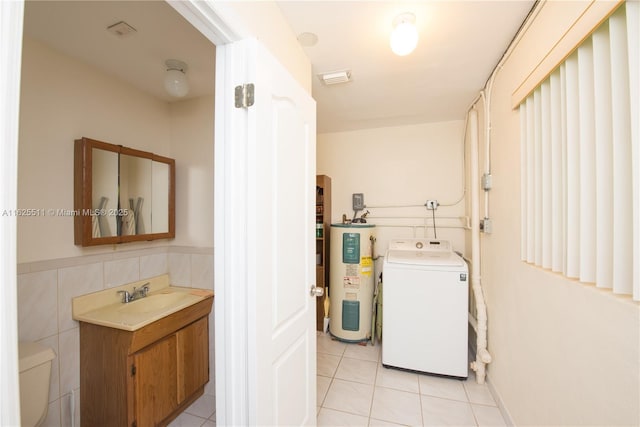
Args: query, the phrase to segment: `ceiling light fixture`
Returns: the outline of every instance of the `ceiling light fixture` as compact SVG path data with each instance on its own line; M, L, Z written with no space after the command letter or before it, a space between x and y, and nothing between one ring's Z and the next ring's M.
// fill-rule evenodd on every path
M351 70L341 70L343 71L338 71L323 73L318 75L321 81L326 85L330 85L342 83L346 83L351 81Z
M164 85L167 92L174 97L182 97L186 96L189 90L189 85L186 76L187 64L181 61L173 59L165 60L166 69L166 73L164 81Z
M405 56L411 53L417 45L418 39L418 32L415 23L415 14L407 12L399 15L393 20L393 30L391 34L390 43L391 49L396 55Z
M304 32L300 34L299 34L297 38L301 46L306 47L310 47L315 46L318 42L318 37L316 34L309 32Z

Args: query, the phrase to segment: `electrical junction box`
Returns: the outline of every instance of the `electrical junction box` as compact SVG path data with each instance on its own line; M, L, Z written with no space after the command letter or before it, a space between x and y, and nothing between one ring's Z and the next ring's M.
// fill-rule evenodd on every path
M352 196L353 211L358 211L363 210L365 206L364 203L364 198L363 193L353 193Z
M491 190L492 186L492 175L487 173L484 173L482 177L481 184L484 191L488 191Z

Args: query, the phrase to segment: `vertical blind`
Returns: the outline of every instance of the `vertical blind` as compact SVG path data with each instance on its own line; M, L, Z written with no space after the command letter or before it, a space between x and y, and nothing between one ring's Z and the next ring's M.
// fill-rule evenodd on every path
M639 122L640 36L639 32L640 2L632 1L623 4L520 104L521 142L521 213L522 217L521 254L522 260L599 287L612 289L614 293L632 295L634 300L640 301L640 161Z

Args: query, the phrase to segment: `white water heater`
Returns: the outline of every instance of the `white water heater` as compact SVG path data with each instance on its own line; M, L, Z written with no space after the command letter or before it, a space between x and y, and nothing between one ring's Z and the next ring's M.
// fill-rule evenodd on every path
M370 339L372 331L372 309L374 285L375 280L374 275L373 246L375 225L363 223L355 224L331 224L331 244L330 263L331 267L329 284L330 306L330 314L329 331L337 339L348 342L358 342Z

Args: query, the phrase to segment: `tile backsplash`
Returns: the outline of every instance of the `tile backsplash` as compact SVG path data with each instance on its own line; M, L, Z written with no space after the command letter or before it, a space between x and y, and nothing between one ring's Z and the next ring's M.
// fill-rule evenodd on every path
M213 248L200 248L169 246L99 255L95 255L21 264L17 265L18 321L18 332L20 341L36 341L53 348L57 356L53 359L48 413L44 426L64 426L79 425L80 374L79 369L79 323L72 319L71 302L73 297L168 273L172 285L214 290ZM215 386L213 378L214 332L212 311L209 319L211 380L206 387L205 393L215 395ZM70 413L70 398L75 398L75 415Z

